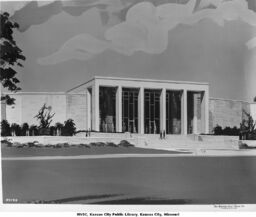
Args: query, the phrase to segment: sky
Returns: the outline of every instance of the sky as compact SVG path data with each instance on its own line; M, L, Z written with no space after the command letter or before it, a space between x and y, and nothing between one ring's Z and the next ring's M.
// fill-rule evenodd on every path
M72 0L68 1L1 2L1 10L9 12L12 20L19 23L20 29L14 32L14 38L26 57L23 68L18 69L18 76L21 82L22 91L58 92L66 91L90 79L95 75L104 76L132 77L171 80L205 82L209 82L211 97L251 101L256 94L256 0L126 0Z

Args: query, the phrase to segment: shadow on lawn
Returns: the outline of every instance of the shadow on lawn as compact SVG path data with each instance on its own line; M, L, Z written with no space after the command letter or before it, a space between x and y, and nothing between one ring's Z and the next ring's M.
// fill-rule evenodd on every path
M180 205L191 204L193 203L192 200L184 199L159 199L151 198L139 197L137 198L132 198L116 200L110 200L98 202L92 203L91 204L114 205Z
M102 195L96 195L82 196L66 198L54 200L48 200L50 201L42 200L38 200L30 201L27 203L32 203L39 204L37 203L48 204L56 204L69 203L73 203L77 201L81 201L91 200L107 198L119 196L121 196L121 194L104 194ZM80 204L79 202L77 203Z
M62 203L69 204L86 204L117 205L145 205L149 204L156 205L180 205L191 204L195 202L195 201L190 200L186 199L167 199L159 198L145 197L141 197L125 198L126 197L124 195L120 194L104 194L102 195L95 195L83 196L73 197L61 199L45 201L43 200L37 200L28 202L28 203L43 204L64 204ZM114 198L117 197L121 197L119 196L124 197L124 198Z

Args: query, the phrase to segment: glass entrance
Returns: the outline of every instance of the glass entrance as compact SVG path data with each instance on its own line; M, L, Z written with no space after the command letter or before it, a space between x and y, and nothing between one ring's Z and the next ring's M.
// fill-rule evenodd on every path
M125 132L137 133L138 131L138 101L139 89L131 88L123 88L122 91L122 131Z
M201 133L203 132L202 113L202 108L203 92L200 92L188 91L187 96L187 133L190 134L196 134Z
M116 105L116 96L115 98L116 92L116 88L112 87L100 87L99 95L100 97L99 105L100 111L99 109L100 115L100 122L99 120L100 126L100 132L115 132L115 125L116 119L115 121L116 108L115 103Z
M169 134L181 134L181 103L182 91L173 91L167 90L166 93L166 133Z
M144 125L145 133L148 134L156 134L160 133L160 99L161 91L159 90L145 89L144 98L145 102L144 103L144 109L145 121Z

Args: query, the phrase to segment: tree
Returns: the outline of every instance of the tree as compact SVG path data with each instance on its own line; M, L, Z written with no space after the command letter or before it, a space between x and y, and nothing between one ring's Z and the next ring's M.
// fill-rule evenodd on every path
M39 128L44 129L49 128L50 125L52 121L52 119L55 114L56 113L52 114L51 113L51 106L49 106L47 107L45 103L41 108L38 113L34 118L37 118L40 122Z
M246 119L243 119L242 123L240 125L240 133L244 135L245 135L246 140L247 139L256 139L256 121L254 121L253 117L248 113L244 110L243 109L243 113L246 115Z
M7 120L2 120L1 123L1 136L11 136L11 130L10 125Z
M23 123L21 127L21 135L23 136L27 136L29 130L29 126L28 123Z
M17 72L16 71L17 66L21 67L23 66L20 61L21 60L25 61L25 57L22 53L22 51L16 44L16 43L13 38L13 30L19 28L19 25L15 22L11 21L9 18L9 14L5 12L0 14L0 69L0 80L3 88L5 88L9 91L14 92L21 90L21 88L17 86L20 81L19 80L16 76ZM9 105L15 104L15 99L10 97L7 93L7 95L2 95L1 97L1 101L4 100L8 106Z
M62 123L57 122L55 125L56 130L56 134L57 136L61 136L62 134L62 130L64 126Z
M69 120L65 121L63 131L63 135L66 136L73 136L75 133L76 129L74 121L71 119L67 119Z
M255 103L256 101L256 95L253 100Z

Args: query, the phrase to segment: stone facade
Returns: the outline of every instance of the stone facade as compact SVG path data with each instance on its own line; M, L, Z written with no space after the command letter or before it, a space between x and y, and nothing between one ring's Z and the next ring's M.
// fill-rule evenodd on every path
M66 115L67 119L73 119L76 126L77 130L85 130L86 128L87 111L86 102L87 104L86 95L84 94L67 94L66 97L67 107L67 111Z
M246 118L244 111L256 116L256 105L241 101L223 99L209 98L209 88L207 83L168 81L145 79L140 79L101 77L97 77L65 93L27 93L9 94L16 99L16 104L12 106L7 106L1 102L1 119L6 119L10 124L15 123L22 124L26 122L30 125L34 124L38 126L38 121L34 117L45 102L47 106L52 106L52 112L55 114L53 118L52 125L58 122L63 123L68 119L73 119L76 125L77 130L90 130L100 131L100 100L100 87L110 87L115 90L113 94L115 99L111 108L116 111L114 115L112 110L108 111L109 106L101 108L107 111L105 123L107 131L114 131L108 130L109 126L117 132L123 132L122 127L122 94L123 88L134 88L139 90L138 101L138 132L144 135L144 116L145 90L150 89L154 89L161 90L160 101L160 129L166 130L166 92L170 90L178 90L182 92L181 101L181 115L180 120L173 119L173 127L181 129L181 134L194 133L212 133L213 129L218 125L222 127L239 127L243 119ZM189 104L188 96L191 92L194 94L193 99ZM195 130L188 130L192 122ZM201 96L199 98L195 93L200 92ZM112 122L115 116L115 126ZM101 98L107 98L104 94Z
M30 125L38 125L38 119L34 118L44 103L52 108L52 113L56 113L53 118L52 125L58 122L63 123L69 118L73 119L75 123L78 130L85 130L86 112L86 100L85 95L80 94L76 94L68 95L64 93L23 93L10 95L16 99L15 105L9 106L2 104L1 115L1 119L5 119L9 121L10 124L15 123L20 124L27 123Z
M240 124L245 117L246 117L243 111L245 111L250 114L250 104L246 102L240 101L231 100L223 99L210 98L209 101L209 132L211 133L216 126L218 125L222 127L222 128L229 127L240 127Z

